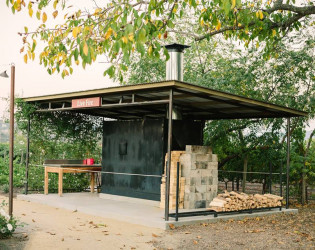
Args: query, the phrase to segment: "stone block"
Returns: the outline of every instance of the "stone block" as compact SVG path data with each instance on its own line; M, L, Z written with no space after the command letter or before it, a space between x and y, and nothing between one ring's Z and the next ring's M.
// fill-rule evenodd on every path
M212 170L210 169L201 169L200 172L201 176L204 177L212 176Z
M218 158L217 154L212 154L212 162L218 162Z
M204 162L208 162L212 161L212 155L210 154L196 154L196 161L199 162L203 161Z
M202 200L202 196L201 193L195 193L195 201L197 201Z
M208 176L208 185L213 185L213 180L214 178L212 176Z
M196 186L201 185L201 176L197 177L191 177L190 180L190 185L193 185L191 186L195 185Z
M196 193L206 193L207 191L207 185L200 185L196 186Z
M201 177L201 184L204 185L208 185L208 177Z
M206 200L206 194L208 193L201 193L202 197L202 200Z
M212 148L208 146L204 146L192 145L186 145L186 152L192 153L207 154L212 154Z
M184 196L184 201L189 201L189 193L185 193Z
M190 177L200 177L201 175L201 171L196 169L197 170L191 170L190 175Z
M200 201L196 201L195 204L195 208L205 208L206 206L206 200L198 200Z
M194 165L196 169L207 169L208 167L208 162L200 161L196 161L193 165L192 163L192 167Z
M206 192L210 192L209 193L213 192L213 186L211 185L206 185Z
M218 162L208 162L208 169L218 169Z

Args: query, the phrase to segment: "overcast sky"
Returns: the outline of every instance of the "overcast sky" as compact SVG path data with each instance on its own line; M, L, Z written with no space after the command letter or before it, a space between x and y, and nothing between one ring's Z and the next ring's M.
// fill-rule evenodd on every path
M27 11L20 12L13 15L10 9L6 6L5 1L0 0L0 29L1 33L0 46L0 72L6 70L10 76L10 63L14 63L16 67L16 89L15 93L20 97L24 97L44 95L100 88L118 85L108 78L103 77L103 73L109 64L99 63L105 60L100 58L91 66L87 66L85 70L80 66L73 65L74 73L70 76L62 79L60 75L49 75L44 67L39 64L38 53L34 62L30 60L25 64L23 60L23 54L20 54L20 49L22 46L22 37L18 35L18 32L23 32L26 25L30 30L35 30L40 23L35 16L35 10L33 18L30 18ZM0 119L2 118L5 109L6 103L3 99L8 98L10 89L10 78L4 78L0 77ZM74 0L72 11L79 8L89 9L96 8L92 0ZM53 21L52 12L47 10L48 18L46 23L48 27L54 27L55 23L63 19L64 13L59 13L57 19ZM315 128L314 120L311 124L311 128ZM38 42L39 48L44 46ZM98 3L106 1L97 0ZM41 50L36 50L37 53Z
M16 67L16 95L25 97L50 94L84 90L107 87L115 85L111 79L103 77L103 72L109 65L101 63L102 57L98 61L91 66L87 66L85 70L80 66L74 65L74 74L62 80L61 75L49 75L44 67L40 63L37 55L34 61L29 60L26 65L23 60L23 54L20 54L20 49L22 46L22 37L16 33L24 31L24 26L28 26L30 31L35 29L39 24L37 17L29 18L27 10L17 13L13 15L10 9L6 7L5 1L0 0L0 29L1 33L0 46L0 73L7 69L10 76L10 63L14 63ZM10 79L0 77L0 120L6 104L3 99L9 97L10 85ZM93 1L85 0L76 0L73 9L77 7L90 8L94 7ZM48 14L47 26L54 27L53 17ZM59 13L59 17L63 20L63 15Z

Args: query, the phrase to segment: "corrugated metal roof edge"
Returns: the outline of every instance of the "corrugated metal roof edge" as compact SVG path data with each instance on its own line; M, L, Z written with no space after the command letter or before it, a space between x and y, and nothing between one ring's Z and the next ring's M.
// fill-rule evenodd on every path
M259 100L234 94L219 90L217 90L187 82L170 80L172 81L163 81L157 82L128 85L117 86L105 88L96 89L81 91L69 92L67 93L39 96L22 98L24 101L29 102L41 101L57 99L61 99L75 97L80 97L96 95L101 94L114 93L127 91L148 89L152 88L175 87L181 87L200 91L204 93L216 95L222 97L230 98L239 101L241 101L270 108L279 110L285 112L292 113L299 116L306 116L309 114L307 112L291 108L281 105L271 103L264 101Z
M192 86L195 89L201 89L206 90L203 92L208 92L208 94L214 94L218 96L225 97L235 97L234 100L242 101L253 104L259 105L263 104L262 106L267 107L265 108L282 109L286 109L282 111L289 112L293 112L298 115L301 116L308 116L308 112L307 112L292 108L277 104L275 104L264 101L238 95L223 91L213 89L198 85L190 83L178 81L176 81L174 85L180 87L181 85L182 84L187 85L182 87Z

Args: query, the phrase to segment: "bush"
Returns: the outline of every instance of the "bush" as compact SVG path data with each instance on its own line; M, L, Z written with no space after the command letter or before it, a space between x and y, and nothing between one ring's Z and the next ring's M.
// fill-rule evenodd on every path
M0 239L8 238L11 237L17 226L17 219L15 219L12 215L11 217L6 213L4 208L6 205L6 204L3 200L2 203L0 205Z

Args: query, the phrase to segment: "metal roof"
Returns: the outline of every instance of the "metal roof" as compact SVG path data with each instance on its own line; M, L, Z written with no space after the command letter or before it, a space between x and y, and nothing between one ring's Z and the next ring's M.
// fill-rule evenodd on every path
M166 116L166 106L169 102L169 95L171 88L173 91L173 106L180 110L184 118L198 120L233 119L256 118L271 118L290 117L307 116L306 112L270 103L249 98L188 83L173 80L169 81L113 87L52 95L24 98L25 102L36 103L39 105L38 112L65 111L71 111L112 118L117 119L137 119L146 117L153 118L161 118ZM101 103L99 107L72 108L71 104L74 99L88 98L101 97Z

